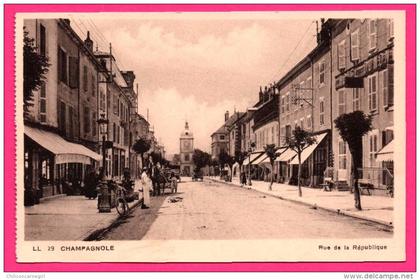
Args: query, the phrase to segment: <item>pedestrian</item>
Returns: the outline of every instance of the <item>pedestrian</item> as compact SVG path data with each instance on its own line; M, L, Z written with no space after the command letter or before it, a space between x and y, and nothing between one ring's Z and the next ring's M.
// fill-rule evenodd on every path
M84 195L89 199L95 199L97 196L97 190L96 190L98 182L98 177L94 168L90 166L89 170L85 176L84 183Z
M242 171L241 174L240 179L241 183L241 187L243 187L246 183L246 176L244 171Z
M150 206L150 190L153 190L151 180L147 171L147 170L146 166L143 170L141 177L141 181L143 194L143 203L142 208L145 209L149 208Z

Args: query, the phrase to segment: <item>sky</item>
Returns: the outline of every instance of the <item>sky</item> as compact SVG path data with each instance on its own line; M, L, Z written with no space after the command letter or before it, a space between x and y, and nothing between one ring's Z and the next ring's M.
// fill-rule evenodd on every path
M154 128L157 139L164 145L168 154L179 153L179 137L187 120L194 135L194 147L210 152L211 134L223 125L225 110L232 114L235 110L242 112L256 103L260 86L264 87L278 80L311 50L315 46L316 18L290 19L279 13L260 14L252 13L220 13L215 14L167 13L159 14L103 15L70 15L71 24L83 40L88 29L93 40L100 50L106 51L110 42L120 70L134 70L139 89L139 113L145 116L149 110L149 121Z

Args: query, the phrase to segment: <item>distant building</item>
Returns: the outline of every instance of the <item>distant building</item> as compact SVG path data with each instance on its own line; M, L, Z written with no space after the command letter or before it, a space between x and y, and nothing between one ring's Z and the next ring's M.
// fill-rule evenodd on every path
M193 133L190 131L189 126L187 121L185 124L185 128L180 137L180 170L182 175L185 176L191 176L194 166L192 158L194 149L194 140Z
M223 125L211 135L212 142L211 145L211 152L212 158L217 159L222 151L226 152L234 157L235 151L241 151L241 126L239 122L246 114L242 112L236 112L231 116L229 116L229 111L225 111L224 121L225 121Z

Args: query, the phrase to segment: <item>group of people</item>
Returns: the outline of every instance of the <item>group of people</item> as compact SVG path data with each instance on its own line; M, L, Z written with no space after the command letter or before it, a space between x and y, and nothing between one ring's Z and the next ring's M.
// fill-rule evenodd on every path
M143 204L142 208L146 209L150 207L150 191L153 196L161 195L162 189L162 185L168 182L166 178L163 173L162 168L159 163L156 164L151 164L143 167L140 181L135 182L131 180L129 171L125 169L122 181L122 187L127 188L127 191L134 191L134 189L141 189L143 193ZM90 168L86 174L84 182L84 195L90 199L95 199L97 196L97 188L101 180L102 172L102 167L98 170L93 169L95 168ZM172 173L169 179L171 184L176 186L176 176ZM136 184L141 184L139 185L133 186Z

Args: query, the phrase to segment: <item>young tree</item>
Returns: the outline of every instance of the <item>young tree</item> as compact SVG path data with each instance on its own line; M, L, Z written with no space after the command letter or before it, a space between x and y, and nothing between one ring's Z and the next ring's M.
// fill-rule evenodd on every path
M29 37L27 32L24 27L23 63L23 75L24 107L24 119L28 118L29 108L31 106L33 106L33 91L39 90L43 83L46 78L45 76L48 72L48 68L50 65L47 57L38 53L37 48L35 44L35 40Z
M351 154L352 160L352 166L351 173L353 180L354 197L355 203L355 209L362 210L359 188L358 187L358 168L362 168L362 159L363 155L362 152L363 148L362 141L362 137L369 132L372 128L372 121L371 116L367 116L361 111L355 111L350 113L341 115L334 120L335 126L338 130L341 137L348 145Z
M151 145L149 140L144 137L141 137L134 143L132 147L134 151L138 154L140 154L142 165L143 168L144 166L144 153L145 153L150 150Z
M234 158L227 153L226 151L222 150L219 155L219 161L222 169L226 164L229 166L231 172L230 179L231 180L233 173L232 167L233 167L234 162Z
M302 164L301 159L301 155L304 150L316 142L315 138L307 131L306 131L298 126L297 125L295 129L292 133L292 136L287 138L286 139L286 145L291 149L296 152L296 153L298 157L298 188L300 198L302 196L301 181L301 166Z
M273 182L274 178L274 164L275 160L280 154L276 152L277 150L275 146L275 144L269 144L264 147L264 149L265 153L269 159L270 160L271 168L271 179L269 187L269 191L273 190L272 189Z
M211 157L208 153L201 151L203 150L195 149L193 153L192 159L195 166L196 170L200 170L204 167L210 164Z

